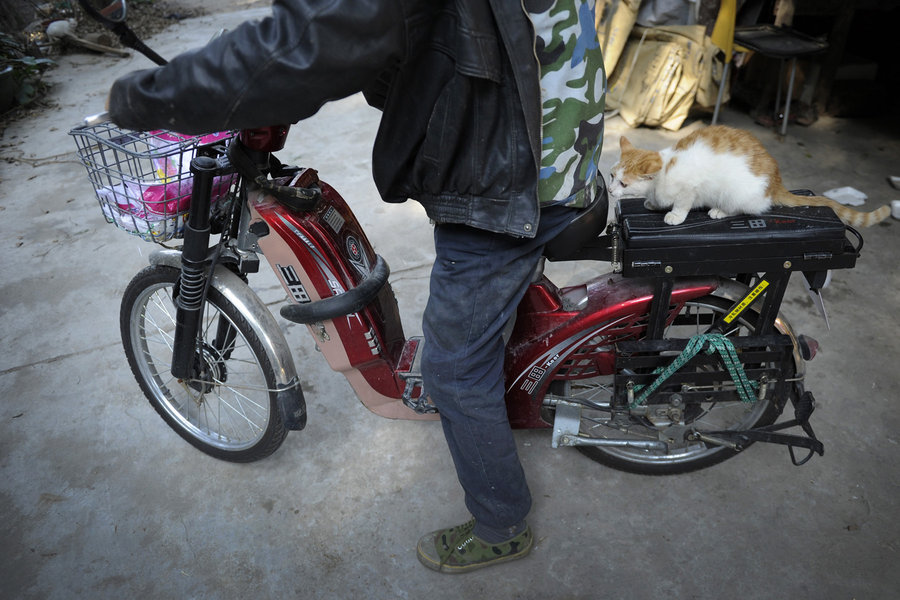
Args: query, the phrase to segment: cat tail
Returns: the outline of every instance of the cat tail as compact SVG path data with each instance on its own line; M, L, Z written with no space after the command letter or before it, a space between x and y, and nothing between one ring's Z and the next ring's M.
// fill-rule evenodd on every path
M886 219L891 213L891 208L888 204L870 212L864 212L850 208L824 196L809 196L795 195L784 189L774 200L773 204L784 206L826 206L832 208L836 214L845 224L855 227L869 227Z

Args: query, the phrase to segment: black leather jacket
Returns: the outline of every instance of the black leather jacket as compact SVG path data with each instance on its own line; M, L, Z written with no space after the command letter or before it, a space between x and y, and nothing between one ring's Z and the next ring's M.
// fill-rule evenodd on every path
M369 102L384 111L373 149L373 176L383 199L393 202L420 200L430 218L523 237L533 237L538 222L537 177L540 155L540 89L532 25L519 0L274 0L272 17L244 24L201 49L178 56L166 67L135 72L116 81L110 93L110 113L116 124L133 129L165 128L190 133L296 122L315 113L324 102L364 91Z

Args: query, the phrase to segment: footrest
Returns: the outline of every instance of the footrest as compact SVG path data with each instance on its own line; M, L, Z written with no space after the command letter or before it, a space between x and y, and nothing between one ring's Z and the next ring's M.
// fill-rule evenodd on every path
M402 403L418 414L438 414L438 409L431 401L422 387L421 364L422 351L424 346L424 337L414 337L407 340L396 368L395 373L406 383L402 396Z
M424 346L424 338L420 336L416 336L408 339L405 344L396 368L397 375L406 381L412 379L421 380L421 366L422 350Z
M588 437L580 434L580 430L582 415L582 408L580 404L569 402L558 397L555 406L555 416L551 444L552 448L581 446L625 448L637 449L665 454L668 450L668 445L663 441L644 439L605 439Z

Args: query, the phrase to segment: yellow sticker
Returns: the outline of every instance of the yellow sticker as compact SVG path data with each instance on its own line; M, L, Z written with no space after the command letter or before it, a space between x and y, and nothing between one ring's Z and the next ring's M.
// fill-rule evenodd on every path
M724 318L725 323L730 323L735 319L762 293L769 284L769 282L764 279Z

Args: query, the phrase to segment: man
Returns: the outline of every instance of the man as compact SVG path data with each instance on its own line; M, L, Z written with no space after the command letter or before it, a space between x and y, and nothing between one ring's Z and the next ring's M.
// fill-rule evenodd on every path
M109 110L116 124L135 129L165 128L190 133L295 122L315 113L324 102L360 91L383 113L373 152L373 174L381 196L388 202L420 201L435 224L436 258L423 325L426 342L423 357L424 389L440 411L445 436L473 519L465 524L432 532L418 541L417 556L426 567L445 572L463 572L528 555L534 540L526 519L532 502L505 410L502 333L530 281L545 243L558 234L595 192L603 128L603 103L606 83L594 25L593 0L376 0L358 1L275 0L272 18L245 24L202 49L179 56L165 67L131 74L113 84Z

